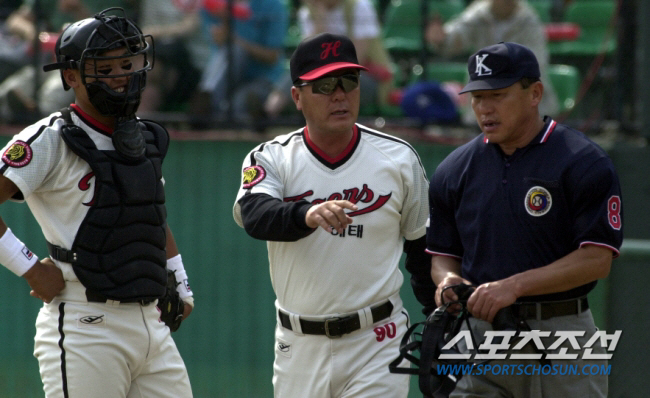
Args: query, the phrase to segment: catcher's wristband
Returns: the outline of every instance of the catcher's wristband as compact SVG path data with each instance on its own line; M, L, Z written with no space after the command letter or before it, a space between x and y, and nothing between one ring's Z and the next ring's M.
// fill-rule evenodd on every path
M181 255L179 254L171 258L167 259L167 269L174 271L177 282L179 282L176 288L179 294L180 298L184 300L189 297L193 296L193 293L190 288L188 281L188 277L183 265Z
M9 227L0 239L0 262L8 269L18 276L22 276L26 272L38 261L38 257L26 247L26 245L17 238L13 233Z

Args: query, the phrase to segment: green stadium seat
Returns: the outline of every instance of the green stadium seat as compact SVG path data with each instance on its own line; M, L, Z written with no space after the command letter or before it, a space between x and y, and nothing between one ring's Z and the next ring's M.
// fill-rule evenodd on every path
M289 25L284 40L285 53L291 55L301 40L302 39L301 35L300 28L297 21L297 14L299 7L298 8L299 3L293 0L280 0L284 3L289 15Z
M395 118L402 117L403 113L399 105L387 104L362 104L359 111L359 115L364 117L379 116L386 118ZM393 83L396 91L403 85L405 78L402 71L396 63L392 63L393 77Z
M395 118L404 117L401 107L398 105L391 105L389 104L383 105L365 104L360 106L359 112L359 116L364 117L374 117Z
M385 46L389 52L400 55L407 54L416 54L422 47L422 21L421 4L420 0L392 0L386 9L383 36ZM446 21L461 13L465 7L462 0L428 0L428 8L429 16L439 15L442 20Z
M564 22L573 23L577 24L580 28L580 35L577 40L549 43L549 49L551 56L594 56L603 53L610 56L616 49L616 39L615 30L610 29L611 21L615 14L616 6L616 2L612 0L592 0L590 1L575 1L569 4L564 15Z
M547 23L551 22L551 18L552 0L529 0L528 3L537 13L539 15L540 19L543 23Z
M460 62L430 62L423 72L425 74L424 79L430 81L435 81L440 83L445 82L457 82L464 84L467 82L468 78L467 64ZM414 83L419 80L423 76L414 74L411 77L411 83Z
M386 118L396 118L403 117L404 115L400 106L398 105L380 105L379 107L378 116L380 116Z
M570 65L556 64L550 64L547 70L552 85L556 92L561 113L569 111L576 105L576 98L580 84L580 77L578 69L574 66Z
M302 38L299 26L296 24L290 24L287 33L284 40L284 46L287 54L291 54L299 44Z
M460 84L459 89L465 85L469 79L469 76L466 63L462 62L446 61L435 61L433 62L429 62L424 70L419 73L413 73L410 77L410 84L415 84L423 80L426 81L431 81L439 83L456 83ZM464 114L468 109L464 107L460 107L458 110L460 114Z

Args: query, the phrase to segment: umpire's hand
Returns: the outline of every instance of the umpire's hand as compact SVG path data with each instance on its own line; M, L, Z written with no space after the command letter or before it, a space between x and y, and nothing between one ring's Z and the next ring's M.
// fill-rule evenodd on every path
M518 297L514 292L516 291L512 277L508 279L500 280L479 285L469 299L467 305L469 311L475 317L486 321L492 323L497 312L501 309L511 305L516 301Z
M65 286L65 282L61 271L49 257L48 257L36 262L23 276L27 281L29 285L32 289L30 293L31 296L41 299L46 303L48 303L57 295L61 292Z
M344 212L345 209L354 210L359 209L356 205L349 201L345 200L334 200L324 202L313 206L307 211L305 219L306 224L311 228L316 228L319 226L331 233L334 229L340 234L342 234L348 225L352 223L353 219Z
M436 287L435 297L436 305L439 307L447 303L457 301L459 298L452 288L447 288L447 287L460 284L464 284L471 285L471 282L452 272L448 272L446 276ZM448 307L448 312L453 313L458 312L462 307L458 304L453 304Z

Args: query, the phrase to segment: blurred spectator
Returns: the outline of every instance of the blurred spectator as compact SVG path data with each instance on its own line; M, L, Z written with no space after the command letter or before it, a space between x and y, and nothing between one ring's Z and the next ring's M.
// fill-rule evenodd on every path
M540 65L544 90L543 99L540 105L540 114L556 117L559 110L557 97L547 73L547 68L550 58L543 24L535 10L530 7L525 0L475 0L458 17L443 24L439 18L433 18L427 27L425 35L427 41L437 53L445 57L452 57L465 54L469 55L483 47L503 41L515 42L526 46L532 50L536 56ZM464 112L464 116L473 119L464 121L469 124L474 124L474 117L472 112Z
M230 19L227 0L205 0L202 12L203 26L210 34L213 40L212 54L203 72L199 85L199 89L191 110L200 115L212 115L221 118L228 117L230 110L237 121L244 122L250 120L251 106L262 103L272 89L273 85L283 74L285 60L284 53L284 40L288 27L288 12L286 4L280 0L234 0L233 13ZM228 39L229 27L231 31L231 48ZM231 68L227 67L232 62ZM233 86L229 87L229 81Z
M21 0L3 0L0 5L0 81L3 80L28 62L29 44L28 39L10 29L11 20L7 18L12 15L21 5Z
M302 38L308 37L324 32L345 35L351 38L356 48L358 58L361 64L367 67L370 71L361 73L361 106L368 105L381 105L389 103L389 95L394 87L390 56L383 46L381 35L381 28L375 7L371 0L305 0L297 13ZM292 83L288 74L270 95L265 104L265 111L269 116L274 117L288 105L292 103L290 93Z
M140 112L153 111L170 111L177 110L187 104L198 84L201 72L204 70L210 55L210 41L208 35L203 32L200 25L200 11L203 0L141 0L140 24L144 34L151 34L155 42L155 66L147 75L147 86L143 94L139 108Z
M60 74L47 74L42 71L42 65L54 56L53 48L57 37L65 25L91 16L95 13L107 8L106 1L102 0L24 0L22 5L7 18L6 25L9 32L25 40L30 46L29 55L35 52L32 45L38 35L42 47L40 49L42 58L35 61L28 57L27 64L9 76L0 83L0 120L10 123L27 123L44 114L48 114L70 104L74 99L74 94L70 91L63 91ZM111 6L124 8L128 15L133 15L136 0L113 0Z
M8 16L22 5L22 0L3 0L0 4L0 19L1 21L5 21Z

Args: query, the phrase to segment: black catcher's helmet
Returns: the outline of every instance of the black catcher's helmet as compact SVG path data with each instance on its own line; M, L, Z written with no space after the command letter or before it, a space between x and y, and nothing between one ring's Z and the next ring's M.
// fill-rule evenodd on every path
M425 397L440 398L447 398L463 375L463 373L438 372L438 365L467 365L487 363L491 359L484 359L470 358L479 352L477 341L468 320L470 316L467 306L468 299L475 290L474 286L463 284L447 286L443 291L450 288L457 294L459 300L451 302L444 303L428 316L426 321L417 323L411 326L403 338L400 345L400 355L389 366L390 372L395 373L418 375L419 388ZM526 322L516 317L511 307L507 307L498 311L492 323L493 330L531 330ZM457 342L454 344L454 338L461 330L463 323L467 327L474 349L461 348ZM460 310L453 314L446 310L453 305L460 305ZM404 368L399 365L406 359L415 367ZM423 326L422 332L415 332L419 326ZM446 354L443 359L440 354Z
M100 12L92 17L73 23L65 29L56 42L55 53L57 62L43 67L44 72L60 69L64 90L70 88L63 77L63 69L78 69L81 73L81 80L86 88L90 102L96 107L99 112L107 116L126 117L133 115L139 106L141 94L146 84L146 72L153 68L153 38L149 35L144 35L138 26L131 20L127 18L122 8L114 7ZM132 71L121 74L103 74L97 71L96 60L132 59ZM128 88L123 92L116 92L97 79L129 76ZM104 55L107 51L118 48L126 48L123 54L109 57Z

